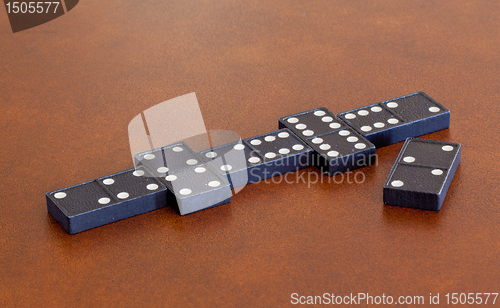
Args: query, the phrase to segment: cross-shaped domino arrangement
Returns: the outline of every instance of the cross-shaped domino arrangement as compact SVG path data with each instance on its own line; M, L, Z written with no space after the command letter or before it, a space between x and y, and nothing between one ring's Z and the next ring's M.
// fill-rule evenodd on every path
M182 215L229 202L231 198L231 190L252 183L307 167L316 166L329 176L370 165L375 161L375 146L379 147L449 127L450 112L425 94L421 92L341 113L337 116L323 107L280 118L278 131L195 152L184 141L137 154L134 159L137 168L67 188L47 193L47 206L49 212L67 232L72 234L169 205L173 207ZM386 202L386 189L384 185L384 201L388 204L401 203L391 201L404 191L395 187L392 183L406 182L405 189L415 184L403 176L399 179L400 170L408 167L403 163L390 174L393 179L389 184ZM456 166L431 165L417 165L421 168L440 168L446 175L443 187L448 187ZM406 192L404 200L428 201ZM439 209L446 192L441 192L438 201L439 206L435 206L435 202L428 208ZM421 155L417 161L428 159Z
M202 209L229 202L231 197L231 192L228 180L220 175L207 165L203 161L185 142L180 142L150 151L146 151L135 155L136 165L141 165L148 169L167 187L169 192L167 195L170 204L177 204L176 210L182 215L188 214Z

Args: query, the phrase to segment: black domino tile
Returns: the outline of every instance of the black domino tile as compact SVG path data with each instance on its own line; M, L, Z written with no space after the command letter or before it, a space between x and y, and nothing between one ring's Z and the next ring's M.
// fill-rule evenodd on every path
M240 141L209 149L199 152L199 155L202 160L214 170L227 179L231 185L231 189L243 186L247 184L257 182L261 180L263 176L261 173L264 160L259 154L254 151L246 144Z
M327 175L332 176L341 173L353 170L373 164L376 160L375 151L375 146L361 135L351 128L345 128L345 129L312 138L306 141L310 144L314 151L314 165Z
M160 208L166 206L166 187L142 169L133 169L60 190L46 193L48 211L68 233L73 234ZM144 173L142 177L135 177L134 174Z
M461 148L460 144L455 143L409 138L405 143L383 187L383 199L385 204L406 207L428 210L440 210L459 164L461 155Z
M231 190L228 181L222 176L217 174L207 165L203 164L198 166L185 169L169 174L164 178L169 191L167 202L177 204L176 209L180 215L183 215L230 202L231 196Z
M301 140L293 133L289 129L285 128L277 131L250 138L243 141L254 151L260 154L264 161L263 169L261 173L263 179L272 177L312 166L312 156L313 152L310 146Z
M331 112L327 108L321 107L315 109L283 117L278 120L279 128L287 128L289 129L303 140L316 136L336 131L345 127L345 124L341 121Z
M435 101L423 92L418 92L394 99L344 112L338 114L338 117L355 129L378 147L381 147L403 141L410 137L415 137L448 128L450 124L450 111Z

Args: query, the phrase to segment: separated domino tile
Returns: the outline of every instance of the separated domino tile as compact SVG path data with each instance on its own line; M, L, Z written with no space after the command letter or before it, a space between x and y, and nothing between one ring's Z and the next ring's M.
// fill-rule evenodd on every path
M461 145L456 143L444 142L421 139L408 138L403 147L383 187L383 199L385 204L429 210L439 210L441 207L460 161L461 153Z
M250 183L258 182L262 179L261 170L262 170L263 158L241 141L240 141L199 152L199 156L204 161L221 175L225 177L229 182L232 188L240 187Z
M312 166L312 148L305 143L288 129L286 128L274 132L246 139L243 141L254 151L260 154L264 160L264 164L260 173L262 180L268 178L283 174L311 166Z
M319 108L315 109L292 115L280 118L278 122L280 128L288 128L303 140L316 136L336 131L347 126L327 109L323 107Z
M315 152L314 155L314 165L319 168L325 173L330 176L370 165L376 161L375 146L370 142L354 130L346 127L345 129L312 138L306 141L310 144Z
M215 173L206 165L200 165L186 169L170 174L163 178L170 192L168 196L168 203L176 203L179 214L183 215L230 202L231 194L231 190L228 181L221 176Z
M416 137L425 134L448 128L450 123L450 112L444 107L422 92L418 92L409 95L345 112L338 114L338 117L355 129L378 147L381 147L402 141L409 137Z
M164 177L169 173L176 172L183 169L202 164L202 162L193 150L184 142L179 142L174 144L163 147L159 149L156 149L139 153L134 156L134 159L136 166L143 165L147 167L155 176Z
M73 234L126 218L151 211L166 206L166 187L143 169L132 169L120 173L60 190L46 193L48 211L68 233Z

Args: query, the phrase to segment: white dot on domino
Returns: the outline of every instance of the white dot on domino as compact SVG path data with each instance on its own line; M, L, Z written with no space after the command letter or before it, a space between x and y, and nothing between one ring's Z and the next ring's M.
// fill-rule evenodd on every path
M178 192L182 195L188 195L192 193L192 191L191 190L187 188L184 188L182 189Z
M250 157L248 160L250 163L255 164L260 162L261 161L260 158L256 157Z
M109 178L108 179L104 179L103 182L105 185L112 185L115 181L113 179Z
M253 145L260 145L262 143L259 139L255 139L249 142Z
M204 155L208 158L215 158L217 155L217 153L212 151L208 152Z
M142 157L147 160L151 160L155 158L155 155L153 154L147 154Z
M120 199L127 199L129 196L130 195L126 192L121 192L117 194L117 197Z
M396 124L400 121L394 118L391 118L386 121L390 124Z
M355 143L355 148L358 149L362 149L366 148L366 145L363 143L357 143L356 145Z
M190 159L185 162L189 165L194 165L198 163L199 162L195 159Z
M396 181L392 181L391 184L394 187L401 187L405 184L403 182L399 180L394 180Z
M173 175L170 175L165 178L167 181L173 181L177 179L177 176Z
M330 126L330 128L335 129L337 129L341 127L342 126L338 123L332 123L328 126Z
M415 158L411 156L406 156L408 157L404 157L403 160L405 162L410 163L415 162Z
M289 133L287 132L280 132L278 135L279 138L287 138L289 137Z
M356 118L356 115L352 113L349 113L345 115L345 118L348 119L352 119Z
M314 112L314 116L315 115L319 117L324 116L326 113L325 112L321 110L318 110Z
M436 113L440 111L440 108L436 107L430 107L429 110L431 112Z
M134 176L138 177L143 176L145 172L142 170L135 170L133 173Z
M348 130L343 130L339 132L339 135L343 136L347 136L351 134L350 133Z
M148 184L146 187L147 189L153 191L153 190L157 190L159 186L158 185L153 183L154 184Z
M239 143L237 144L233 147L235 150L244 150L245 146L243 144Z
M54 196L56 199L62 199L66 197L67 195L66 193L62 192L57 192L59 193L55 193Z
M339 156L339 152L337 151L329 151L327 154L327 156L331 157L335 157Z
M315 138L311 140L314 144L319 144L323 143L324 140L321 138Z
M157 169L158 173L167 173L169 170L169 168L162 166L164 167L160 167Z
M300 123L301 124L297 124L295 127L300 130L302 130L308 127L307 126L307 125Z
M358 115L362 116L366 116L370 113L368 111L364 110L360 110L359 112L358 110Z
M395 102L389 102L388 104L387 102L387 107L392 108L397 108L398 106L399 105Z
M369 126L362 126L360 129L365 132L368 132L372 130L373 129Z
M183 148L181 147L175 147L171 149L175 152L182 152L183 150Z
M272 159L276 157L276 154L273 152L269 152L265 154L265 157L269 159Z
M380 122L377 122L372 125L376 128L382 128L386 125L385 124Z
M452 151L453 149L453 147L449 145L446 145L442 147L442 150L447 151Z
M300 121L296 118L292 117L293 118L288 118L287 121L288 122L292 124L298 123Z
M196 167L195 170L196 173L202 173L206 171L206 168L202 167Z
M374 112L378 112L382 111L382 108L377 106L375 106L371 108L371 111Z
M213 188L216 187L220 186L221 183L218 181L212 181L208 183L208 186L213 187Z
M103 204L103 205L108 204L111 200L109 198L103 197L104 198L100 198L98 201L98 203Z
M263 139L267 142L272 142L276 140L276 137L272 136L267 136Z
M278 152L283 155L289 154L290 152L290 150L286 148L283 148L278 151Z
M221 170L226 172L232 170L232 166L230 165L222 165L220 168Z
M314 131L310 130L305 130L301 133L304 133L302 134L306 136L310 136L314 135Z
M443 174L443 171L439 169L435 169L430 172L434 175L437 175L438 176Z
M357 142L359 139L358 138L354 136L351 136L347 138L347 141L350 142Z
M332 147L328 144L322 144L318 147L322 150L328 150Z
M328 116L324 117L320 120L322 120L324 122L328 123L333 121L333 118Z
M297 145L292 146L292 149L298 151L302 150L303 148L304 150L304 146L300 144L295 144Z

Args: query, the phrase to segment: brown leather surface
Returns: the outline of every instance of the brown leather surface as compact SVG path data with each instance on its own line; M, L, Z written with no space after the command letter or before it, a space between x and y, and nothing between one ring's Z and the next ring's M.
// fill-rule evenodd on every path
M395 296L441 294L441 304L447 292L500 292L499 196L499 134L500 5L498 1L220 1L107 1L83 0L70 12L42 26L12 34L5 11L0 12L1 193L0 224L0 307L67 306L237 307L273 307L290 305L291 294L308 295L364 293ZM451 128L424 138L462 143L462 160L441 211L431 212L382 205L382 186L403 143L379 149L379 165L361 169L367 178L363 184L335 183L262 183L249 185L226 205L182 217L170 209L159 210L74 235L68 235L46 211L45 193L132 167L126 125L136 114L162 101L196 91L208 129L236 130L245 138L276 130L278 117L324 105L335 113L422 90L451 110ZM320 173L311 167L295 174L315 177Z

